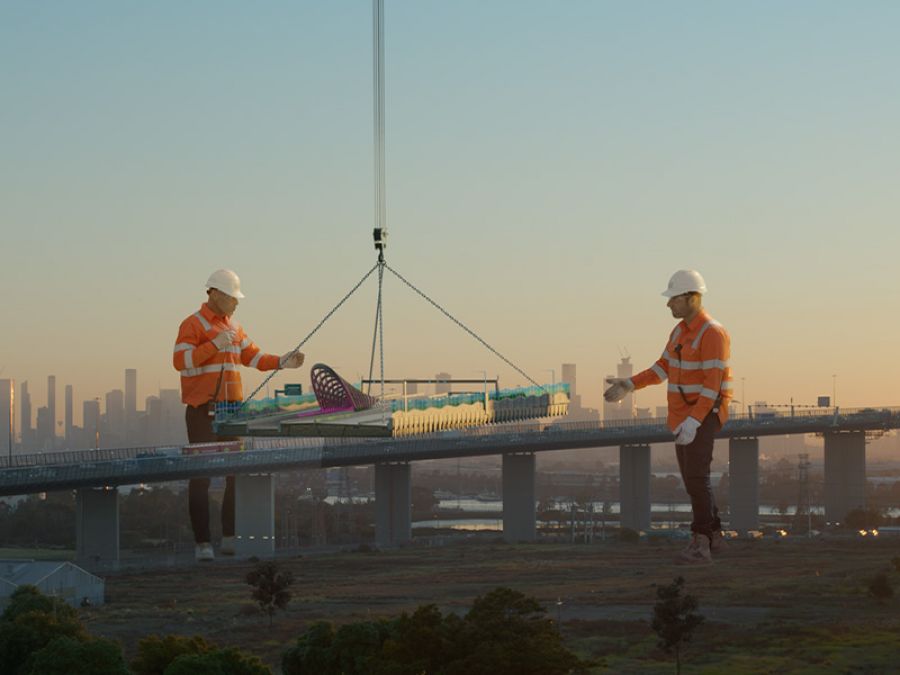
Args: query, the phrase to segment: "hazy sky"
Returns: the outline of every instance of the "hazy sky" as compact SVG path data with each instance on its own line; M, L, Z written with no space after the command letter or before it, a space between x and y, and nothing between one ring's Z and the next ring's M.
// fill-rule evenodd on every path
M660 294L674 269L695 266L708 280L707 308L731 331L738 399L743 377L748 400L810 402L836 385L840 405L900 405L900 310L898 299L900 144L900 2L570 2L385 0L388 262L542 383L564 362L578 363L578 388L590 405L600 406L601 381L626 348L641 369L657 358L673 322ZM30 381L34 408L45 403L46 375L75 385L76 400L124 387L124 368L139 369L139 401L161 387L178 387L170 356L179 322L205 300L203 285L211 270L227 265L242 275L246 296L236 316L264 350L280 353L293 347L376 261L371 241L373 213L372 10L370 2L84 2L0 4L0 212L4 330L0 339L1 376ZM385 283L385 354L388 377L426 377L444 369L458 377L477 377L483 368L510 387L522 379L389 276ZM352 379L368 369L376 286L371 280L306 347L310 362L327 362ZM642 392L638 405L663 404L664 391ZM250 370L244 381L254 387L263 377Z

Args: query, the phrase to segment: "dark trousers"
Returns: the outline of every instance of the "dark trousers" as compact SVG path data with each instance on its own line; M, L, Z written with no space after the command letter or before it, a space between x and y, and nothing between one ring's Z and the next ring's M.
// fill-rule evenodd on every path
M712 412L708 415L699 428L693 442L687 445L676 445L676 455L684 485L691 500L693 519L691 525L692 532L710 537L715 532L722 529L710 481L710 469L713 452L715 434L721 429L721 423L717 413Z
M189 512L196 543L208 543L211 539L209 523L209 501L208 492L210 484L210 478L190 479L188 484ZM189 443L200 443L238 440L234 437L216 436L212 426L213 418L208 414L210 406L207 404L199 407L186 406L185 418ZM227 476L221 514L223 536L234 536L235 526L235 476Z

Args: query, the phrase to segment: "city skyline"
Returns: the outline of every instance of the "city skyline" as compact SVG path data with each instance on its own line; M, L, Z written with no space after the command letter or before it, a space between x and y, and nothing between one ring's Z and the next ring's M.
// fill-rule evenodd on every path
M387 261L539 382L563 361L579 364L579 392L586 407L602 409L603 378L626 348L637 372L654 363L673 324L660 293L674 269L697 268L707 278L709 312L731 332L735 385L750 400L810 403L835 391L842 407L891 406L900 365L894 355L900 208L895 199L900 92L894 84L900 5L810 2L631 6L606 3L388 3L385 12ZM235 316L262 350L280 355L294 347L372 265L373 182L371 6L302 3L265 12L230 6L211 16L202 6L180 8L176 22L167 6L123 7L88 1L51 9L13 3L0 7L0 57L19 66L0 72L5 98L0 123L12 130L0 161L0 215L9 256L0 269L11 324L0 349L1 376L29 382L33 400L43 400L49 373L87 397L119 388L124 367L141 372L136 397L179 386L170 355L179 323L203 303L206 276L223 265L240 273L246 296ZM389 275L384 279L386 376L421 377L443 370L468 377L485 370L512 387L523 379ZM372 279L304 347L309 363L326 362L351 379L368 371L376 289ZM636 394L641 409L666 403L660 387ZM265 376L245 370L248 391Z

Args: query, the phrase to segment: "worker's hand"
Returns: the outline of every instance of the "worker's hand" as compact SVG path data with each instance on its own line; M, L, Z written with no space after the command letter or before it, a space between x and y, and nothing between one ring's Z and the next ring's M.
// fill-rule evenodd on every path
M306 356L301 352L295 351L287 353L280 357L279 368L298 368L303 365Z
M611 385L604 393L605 400L609 402L616 402L621 400L630 392L634 390L634 386L630 378L607 378L606 382Z
M701 426L701 422L695 418L688 416L675 430L676 437L674 442L678 445L688 445L695 440L697 430Z
M233 343L236 338L236 331L230 329L226 329L218 333L212 341L218 350L224 349Z

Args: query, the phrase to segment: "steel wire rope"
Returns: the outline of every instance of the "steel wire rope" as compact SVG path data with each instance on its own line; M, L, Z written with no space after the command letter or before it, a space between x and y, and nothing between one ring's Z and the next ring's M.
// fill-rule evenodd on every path
M385 263L385 267L406 285L442 313L449 319L469 334L495 355L521 375L532 384L537 387L546 391L546 387L539 384L522 370L489 344L430 297L407 280L401 274Z
M377 262L363 277L325 316L305 338L292 350L284 356L291 356L300 350L304 345L326 322L360 287L379 266ZM245 406L269 381L273 377L283 369L279 363L279 367L271 372L255 390L242 402L240 406L231 417L237 416Z

